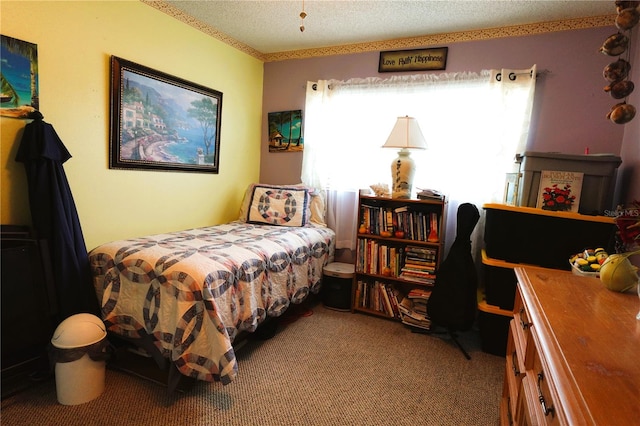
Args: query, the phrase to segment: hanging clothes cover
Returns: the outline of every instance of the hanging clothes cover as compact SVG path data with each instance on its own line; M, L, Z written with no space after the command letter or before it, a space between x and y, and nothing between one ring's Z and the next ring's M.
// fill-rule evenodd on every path
M24 163L28 183L29 201L33 226L39 239L46 240L50 253L56 291L58 310L58 322L71 315L79 313L99 314L99 306L92 284L87 251L76 208L62 164L72 157L52 126L44 121L40 115L26 125L15 160Z

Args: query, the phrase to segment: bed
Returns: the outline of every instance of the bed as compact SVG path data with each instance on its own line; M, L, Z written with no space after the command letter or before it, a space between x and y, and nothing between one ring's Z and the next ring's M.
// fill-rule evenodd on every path
M247 189L238 220L223 224L111 242L101 245L90 251L89 256L95 290L102 309L102 318L111 334L127 339L167 360L183 375L198 380L232 382L238 373L233 343L243 332L252 333L269 317L278 317L292 304L299 304L312 293L319 293L323 267L333 260L335 234L324 222L324 199L321 193L302 186L283 186L252 184Z

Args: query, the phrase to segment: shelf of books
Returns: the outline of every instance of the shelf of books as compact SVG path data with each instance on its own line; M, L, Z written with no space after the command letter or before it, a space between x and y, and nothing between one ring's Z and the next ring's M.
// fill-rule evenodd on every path
M353 285L352 311L367 313L387 318L400 320L413 327L429 329L430 325L426 305L432 288L434 284L444 247L444 227L446 211L446 202L444 197L423 200L382 198L378 197L359 196L359 225L356 248L356 268Z

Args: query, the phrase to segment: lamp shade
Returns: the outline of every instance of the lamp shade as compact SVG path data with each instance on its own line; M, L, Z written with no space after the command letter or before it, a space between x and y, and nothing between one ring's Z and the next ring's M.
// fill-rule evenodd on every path
M384 148L415 149L426 149L427 147L426 141L422 133L417 120L413 117L404 116L406 117L398 117L397 121L383 147Z

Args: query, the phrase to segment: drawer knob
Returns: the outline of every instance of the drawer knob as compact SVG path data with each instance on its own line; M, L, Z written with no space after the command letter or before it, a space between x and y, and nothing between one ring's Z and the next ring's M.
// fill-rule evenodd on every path
M546 407L546 403L545 398L542 392L541 385L541 383L544 379L543 373L541 371L537 376L537 378L538 398L545 416L548 416L549 414L553 414L554 410L553 406Z
M517 367L517 352L514 350L512 353L512 368L514 375L514 376L518 377L520 373L520 372Z
M519 312L520 313L519 318L520 316L520 321L521 327L523 330L527 330L532 324L529 322L527 322L523 321L524 308L522 307Z

